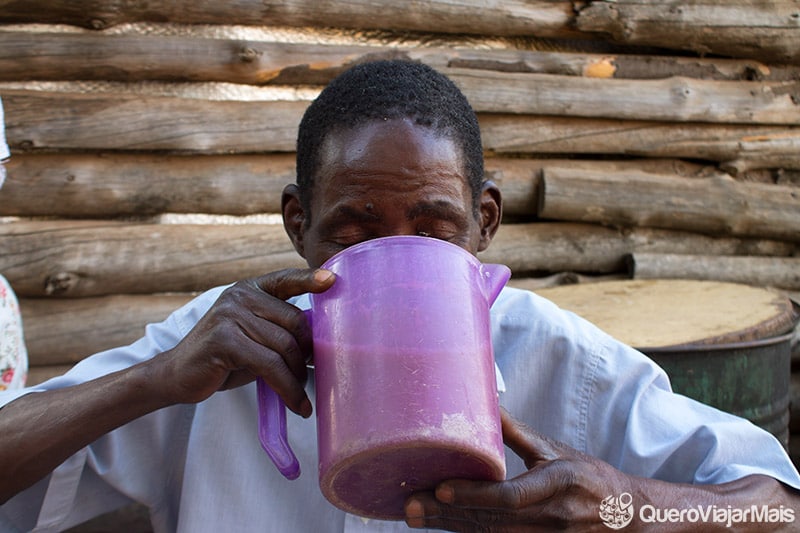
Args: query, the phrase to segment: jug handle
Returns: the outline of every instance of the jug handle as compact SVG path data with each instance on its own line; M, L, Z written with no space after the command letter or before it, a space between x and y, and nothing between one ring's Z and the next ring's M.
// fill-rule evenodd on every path
M284 402L276 392L264 382L259 376L256 380L259 416L258 423L259 440L263 448L282 475L291 480L296 479L300 474L300 465L287 440L286 408Z

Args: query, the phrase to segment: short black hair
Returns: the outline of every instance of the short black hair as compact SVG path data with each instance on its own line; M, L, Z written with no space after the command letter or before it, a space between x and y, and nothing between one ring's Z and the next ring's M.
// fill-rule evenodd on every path
M327 86L307 109L300 123L298 132L296 170L300 199L307 212L310 207L311 193L319 165L320 150L327 135L339 128L348 129L370 121L400 118L409 118L417 124L429 127L437 133L454 140L461 149L464 168L472 193L473 209L476 214L478 201L484 178L483 153L478 122L474 111L464 95L450 79L425 64L404 60L382 60L359 64L343 72Z

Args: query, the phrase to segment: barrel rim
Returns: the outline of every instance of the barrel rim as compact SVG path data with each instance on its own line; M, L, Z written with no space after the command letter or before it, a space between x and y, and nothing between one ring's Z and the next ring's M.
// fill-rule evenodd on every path
M780 335L759 339L743 341L715 344L710 344L690 343L668 346L646 347L636 347L637 350L646 354L650 353L667 354L665 353L694 351L698 352L721 351L728 351L742 349L755 348L773 345L791 341L795 334L793 330Z

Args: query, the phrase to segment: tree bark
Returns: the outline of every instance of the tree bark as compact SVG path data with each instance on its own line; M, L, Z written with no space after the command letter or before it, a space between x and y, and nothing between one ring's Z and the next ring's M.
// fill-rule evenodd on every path
M634 156L687 158L746 165L746 169L765 168L779 168L800 169L800 153L795 146L800 136L800 128L793 126L778 126L656 122L607 119L584 119L568 117L551 117L502 114L485 114L479 116L484 146L490 152L500 154L625 154Z
M258 102L222 101L115 93L103 94L55 93L31 91L3 91L2 96L6 112L6 133L12 148L24 151L39 149L54 150L161 150L212 153L293 152L300 118L308 105L306 101L289 102L285 101Z
M33 366L29 367L28 375L26 383L26 386L32 386L37 385L51 378L62 375L72 368L72 364L65 364L67 365Z
M20 298L20 308L25 329L25 337L30 366L43 366L73 364L94 353L131 343L143 335L145 325L163 320L174 310L186 303L192 298L193 294L155 294L151 295L118 295L103 297L67 299Z
M164 213L198 213L235 215L239 216L263 213L279 213L282 190L286 184L295 182L295 154L245 155L176 156L152 154L105 154L15 154L7 164L8 177L0 193L0 216L58 216L72 218L95 218L129 216L145 216Z
M149 224L103 221L61 221L20 222L0 225L0 269L20 296L51 296L80 297L127 293L131 294L200 291L215 286L289 267L305 267L305 262L294 250L282 226L269 224L222 225L182 224Z
M678 3L667 3L660 0L593 0L578 13L576 25L579 30L587 32L603 32L619 43L684 49L703 54L769 59L776 63L800 63L800 36L797 3L792 0L759 1L755 0L696 0Z
M216 2L208 0L175 0L152 5L148 3L105 0L0 0L0 23L34 22L71 24L97 30L128 22L167 22L185 24L215 24L336 27L358 29L374 29L378 20L382 29L403 31L439 32L496 35L534 35L542 37L574 37L580 34L569 28L573 18L572 1L514 1L492 4L489 10L485 4L448 0L431 0L412 4L383 0L351 0L347 2L320 2L316 0L239 0L235 2Z
M566 271L590 274L594 273L607 274L627 271L626 256L636 252L671 253L698 253L726 255L740 254L749 255L790 256L798 251L798 245L785 242L762 239L718 238L687 232L642 228L631 228L624 231L592 224L566 223L503 224L488 250L477 255L482 261L492 263L503 263L510 267L515 276L536 275Z
M26 221L0 224L0 269L20 297L84 297L114 294L139 294L200 291L215 286L289 267L305 267L305 262L294 250L281 225L268 224L151 224L102 221L54 221ZM797 252L797 245L762 239L713 238L687 232L640 229L622 231L591 224L503 224L489 249L479 255L486 262L506 263L516 274L569 271L584 273L610 273L626 271L625 256L636 251L678 253L739 254L787 256Z
M658 253L638 253L633 254L628 261L631 272L635 279L653 279L666 278L723 281L732 282L764 287L772 287L789 290L800 290L800 258L776 257L718 256Z
M281 212L281 194L286 184L295 182L295 154L182 156L147 154L66 154L15 154L7 164L8 175L0 193L0 216L57 216L69 218L101 218L155 215L165 213L200 213L238 216ZM678 160L611 160L525 159L493 157L485 159L485 175L502 189L505 215L516 217L535 216L537 203L537 185L543 166L555 166L570 168L602 169L608 172L636 169L689 176L706 175L714 170L708 167Z
M494 49L490 50L457 48L289 43L235 39L129 34L116 35L27 32L0 32L0 80L16 81L29 80L43 81L88 80L133 82L147 80L222 82L262 85L325 85L346 68L364 61L382 58L401 58L423 62L437 69L451 68L625 79L661 79L677 76L707 80L760 81L791 81L800 78L800 66L768 65L752 60L677 57L651 55L581 53L511 49Z
M749 236L800 242L800 196L796 187L738 182L729 178L715 178L688 180L674 177L630 172L612 174L583 170L548 168L543 171L542 190L537 196L540 202L538 213L541 218L568 221L592 222L618 226L640 226L691 231L719 235Z
M482 112L583 117L601 117L631 120L649 120L683 122L800 125L800 82L741 82L706 80L677 77L660 80L622 80L536 74L511 74L463 69L444 69L445 73L460 87L474 108Z

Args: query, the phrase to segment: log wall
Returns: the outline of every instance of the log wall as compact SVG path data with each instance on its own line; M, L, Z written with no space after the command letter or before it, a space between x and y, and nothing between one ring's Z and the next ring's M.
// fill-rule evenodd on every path
M377 0L321 4L312 0L215 2L196 1L151 2L141 10L136 3L105 0L0 0L0 86L12 155L0 200L0 269L20 296L34 382L65 368L93 352L137 338L146 322L159 319L197 291L274 269L302 264L279 225L264 222L262 216L278 211L281 187L293 180L295 132L301 114L324 83L349 66L368 59L402 57L429 64L453 77L477 110L484 137L487 175L505 191L505 224L484 260L508 263L515 272L512 283L527 287L614 277L662 275L740 281L797 294L800 229L800 7L795 0L668 3L656 1L518 2L482 4L435 0L407 4ZM198 224L196 214L215 215L210 224Z
M295 130L303 110L324 84L350 65L370 59L401 57L429 64L451 76L476 107L483 132L487 176L500 184L505 200L505 224L482 260L509 264L515 274L511 284L527 288L629 277L670 277L735 281L800 295L800 4L797 0L694 0L680 3L645 0L491 2L353 0L342 4L309 0L213 2L202 0L137 3L106 0L0 0L0 85L12 153L7 180L0 192L0 269L20 296L33 384L60 373L89 354L137 339L147 322L159 320L204 288L302 263L275 218L283 185L293 180ZM118 529L130 516L114 515L114 520L75 531ZM793 411L800 411L800 371L793 376ZM146 511L135 507L133 520L145 531ZM800 433L800 415L792 417L791 433Z

